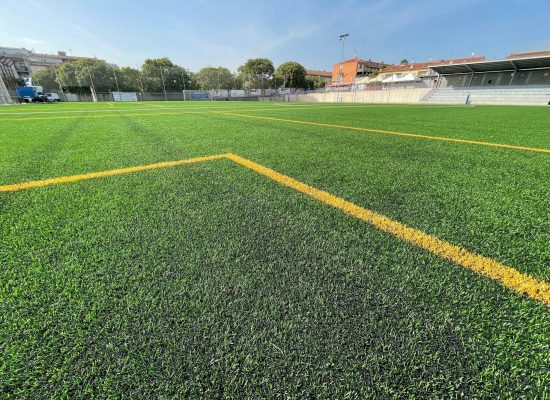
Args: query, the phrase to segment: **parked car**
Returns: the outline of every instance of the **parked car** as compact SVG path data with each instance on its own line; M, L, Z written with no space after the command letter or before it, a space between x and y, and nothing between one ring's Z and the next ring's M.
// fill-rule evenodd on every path
M48 102L60 102L60 98L58 94L58 93L53 92L51 93L46 93L45 95L47 99Z

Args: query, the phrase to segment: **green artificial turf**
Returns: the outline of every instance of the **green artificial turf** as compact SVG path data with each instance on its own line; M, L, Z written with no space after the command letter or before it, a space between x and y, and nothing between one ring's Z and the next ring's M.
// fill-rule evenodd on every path
M542 399L550 397L550 315L545 305L379 231L365 223L224 159L198 164L0 194L0 398L509 398ZM397 131L550 149L550 109L539 107L454 107L192 102L154 103L29 105L0 108L0 185L227 152L239 155L545 281L550 281L550 154L487 147L223 115L219 111Z

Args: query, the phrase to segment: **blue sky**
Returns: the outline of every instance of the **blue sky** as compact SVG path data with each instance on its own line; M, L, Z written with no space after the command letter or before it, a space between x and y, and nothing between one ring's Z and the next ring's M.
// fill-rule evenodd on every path
M73 55L95 56L123 66L137 66L146 58L168 56L175 62L195 71L204 66L225 66L234 70L248 58L269 57L276 65L289 60L298 61L307 68L328 70L340 59L341 47L338 37L341 33L350 33L345 52L347 58L354 55L395 64L404 58L414 61L468 56L474 53L492 58L501 58L512 52L545 49L550 49L550 0L362 0L319 1L307 0L246 1L242 0L213 1L199 0L125 0L1 0L0 19L0 46L25 47L44 52L71 51Z

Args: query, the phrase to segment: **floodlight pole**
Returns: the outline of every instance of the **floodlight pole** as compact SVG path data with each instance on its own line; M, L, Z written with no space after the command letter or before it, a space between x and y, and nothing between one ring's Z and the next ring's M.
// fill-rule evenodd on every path
M160 70L161 74L161 78L163 86L164 95L165 97L165 101L167 101L167 96L165 84L163 72L163 68L161 66Z
M340 41L342 41L342 50L341 59L342 63L344 61L344 57L345 41L346 38L350 36L349 35L347 32L346 34L339 35Z
M341 64L340 62L339 69L339 77L338 75L339 84L342 84L343 82L343 65L344 57L345 41L348 36L349 38L349 33L347 33L340 35L339 38L342 43Z

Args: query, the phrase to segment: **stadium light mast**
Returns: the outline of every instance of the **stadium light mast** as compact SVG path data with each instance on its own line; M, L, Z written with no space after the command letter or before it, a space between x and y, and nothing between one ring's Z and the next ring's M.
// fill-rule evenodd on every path
M348 36L349 38L349 33L346 33L339 36L339 39L342 43L341 64L340 62L339 69L338 81L340 85L341 84L343 83L343 63L344 59L345 41Z
M339 38L342 43L342 50L341 59L342 63L344 61L344 57L345 41L348 36L349 38L349 33L345 33L345 34L340 35Z

